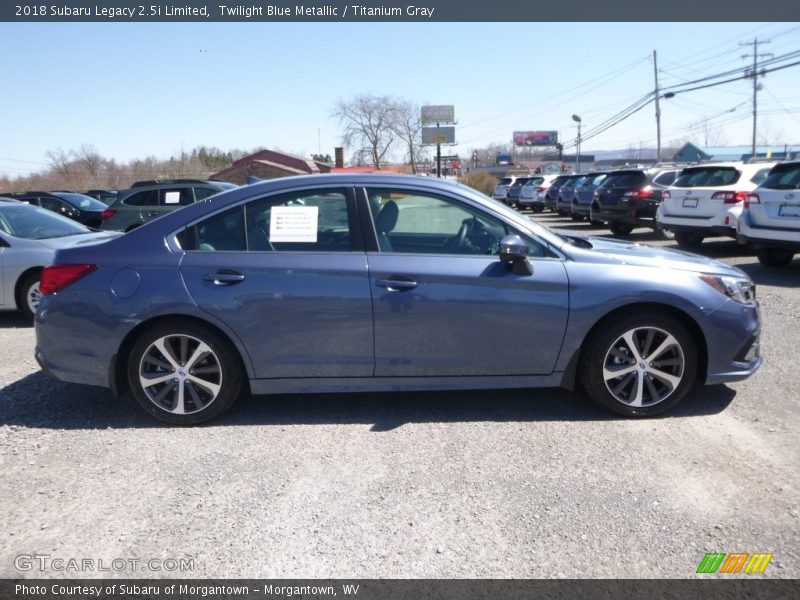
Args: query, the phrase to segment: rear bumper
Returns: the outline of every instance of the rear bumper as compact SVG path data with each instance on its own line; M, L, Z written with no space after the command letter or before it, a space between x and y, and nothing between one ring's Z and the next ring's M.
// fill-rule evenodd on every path
M740 244L747 244L755 246L784 248L795 251L800 251L800 231L791 231L783 229L757 227L752 225L747 214L745 214L739 220L735 237Z
M657 220L664 228L673 231L684 231L709 235L716 235L732 237L736 237L736 229L742 210L741 205L733 205L724 211L710 217L696 217L681 215L668 214L663 204L659 208L657 214Z
M592 220L601 221L623 223L635 225L640 224L651 226L655 226L655 215L653 210L624 208L626 210L611 210L600 208L599 210L596 205L591 207L590 215Z

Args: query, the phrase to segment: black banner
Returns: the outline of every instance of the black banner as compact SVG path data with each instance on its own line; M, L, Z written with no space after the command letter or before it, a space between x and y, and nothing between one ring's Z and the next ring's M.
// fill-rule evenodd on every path
M0 21L21 22L275 22L405 22L539 22L552 21L611 22L676 21L701 22L800 21L800 4L795 0L762 0L758 2L723 0L671 0L667 2L644 2L640 0L610 0L606 2L553 2L549 0L495 0L491 2L465 2L461 0L414 0L360 3L343 0L302 2L237 0L120 0L98 1L94 0L24 1L0 2Z
M652 600L690 598L709 600L736 598L780 600L796 598L798 582L794 580L728 579L714 577L706 579L678 580L242 580L235 579L207 580L0 580L0 598L24 600L160 600L177 599L184 600L200 598L211 600L238 599L291 598L305 600L320 600L350 598L361 600L465 600L480 599L493 600L598 599Z

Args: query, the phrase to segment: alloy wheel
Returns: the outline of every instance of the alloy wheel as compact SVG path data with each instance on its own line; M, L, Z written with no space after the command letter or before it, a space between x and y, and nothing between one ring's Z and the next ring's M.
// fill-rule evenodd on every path
M631 407L646 407L658 404L668 399L681 383L685 369L685 359L683 350L677 339L667 331L654 327L638 327L626 331L616 339L607 352L603 364L603 379L609 393L618 401Z
M181 334L160 337L150 344L143 354L139 367L139 381L142 389L152 403L164 411L177 415L186 415L196 413L206 408L216 400L222 387L222 370L219 358L207 343L195 337Z

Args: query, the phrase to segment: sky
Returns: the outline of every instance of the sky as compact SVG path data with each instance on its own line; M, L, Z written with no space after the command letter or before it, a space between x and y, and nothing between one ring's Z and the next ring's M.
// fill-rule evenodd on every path
M570 115L580 115L584 134L649 93L655 88L652 53L657 50L660 87L665 88L751 64L752 47L739 45L757 38L766 42L758 50L778 56L800 50L800 23L248 23L0 23L0 75L4 84L0 93L0 175L21 176L47 168L47 152L93 146L102 156L123 162L151 155L161 159L201 145L223 149L266 147L302 155L329 154L341 143L342 128L331 115L335 101L361 94L392 95L423 104L455 104L457 146L449 151L467 156L471 149L511 141L513 131L556 130L564 143L575 139L578 130ZM690 139L702 145L750 145L752 133L752 80L742 80L661 100L662 146ZM758 142L800 144L800 65L767 74L760 82ZM655 107L652 103L609 130L582 143L582 153L656 145Z

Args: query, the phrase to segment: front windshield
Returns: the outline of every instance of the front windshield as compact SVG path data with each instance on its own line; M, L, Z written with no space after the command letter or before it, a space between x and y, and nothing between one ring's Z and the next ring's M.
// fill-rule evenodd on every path
M90 233L89 229L78 223L47 210L28 205L8 205L2 204L0 208L0 230L13 237L33 240L55 238Z
M516 223L538 237L556 247L560 247L565 242L573 243L570 238L557 233L542 225L525 215L516 211L505 204L487 196L473 188L462 184L458 184L459 191L465 196L474 201L484 204L488 204L494 212L500 213L508 219Z

